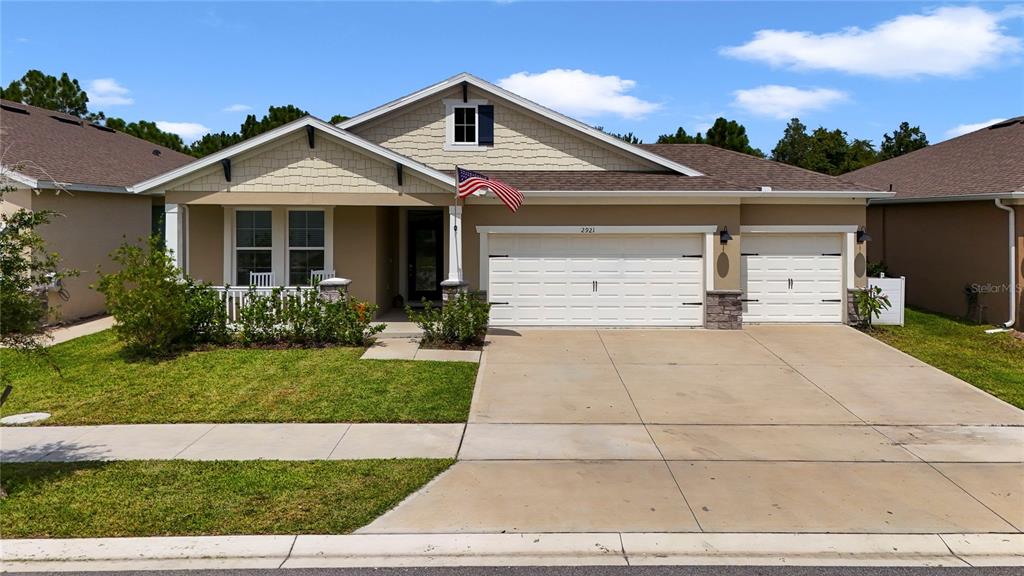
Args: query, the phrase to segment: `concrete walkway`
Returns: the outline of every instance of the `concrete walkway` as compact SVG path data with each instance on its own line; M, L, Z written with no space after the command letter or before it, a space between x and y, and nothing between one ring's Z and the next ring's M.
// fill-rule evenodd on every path
M398 458L455 458L463 434L464 424L173 424L0 428L0 462L168 459L195 460L290 460Z
M490 336L457 464L394 509L361 529L360 533L651 532L908 533L1018 533L1024 530L1024 412L855 330L842 326L759 326L736 332L693 330L503 330Z
M48 331L50 338L46 341L46 345L50 346L68 341L79 337L96 333L111 328L114 324L114 318L111 316L105 316L70 325L58 327Z
M469 350L458 350L428 349L420 348L420 342L418 338L398 337L380 337L362 354L361 359L382 360L419 360L468 362L479 363L481 356L481 351Z

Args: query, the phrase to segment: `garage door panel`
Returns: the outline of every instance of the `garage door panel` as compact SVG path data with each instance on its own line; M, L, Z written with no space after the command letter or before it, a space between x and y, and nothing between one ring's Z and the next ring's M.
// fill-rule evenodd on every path
M840 301L843 293L842 272L842 257L834 255L840 252L842 240L841 235L777 235L773 234L755 235L743 235L741 279L744 293L743 318L744 322L841 322L843 308Z
M509 303L493 307L492 320L495 324L555 325L701 325L703 321L703 306L692 306L687 310L683 303L703 302L703 259L682 257L686 254L701 251L701 238L692 236L574 235L493 235L490 240L489 298L493 302Z

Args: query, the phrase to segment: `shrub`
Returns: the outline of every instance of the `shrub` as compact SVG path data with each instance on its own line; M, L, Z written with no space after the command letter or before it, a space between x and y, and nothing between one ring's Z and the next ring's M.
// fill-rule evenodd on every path
M423 299L423 310L418 312L407 306L406 310L408 317L423 330L423 343L428 346L457 346L463 348L471 346L479 346L483 344L489 320L490 304L484 301L476 294L460 293L449 300L440 308L436 308L427 300Z
M179 272L159 237L153 235L144 246L128 243L123 244L111 255L111 259L121 267L119 271L107 275L100 271L96 289L105 296L107 309L116 319L114 331L130 353L148 357L168 356L185 347L191 342L189 319L189 284L181 279Z
M867 266L867 276L877 278L882 276L883 274L887 276L889 275L888 265L883 260L878 262L869 262Z
M192 344L214 344L221 345L229 343L232 336L228 326L228 317L225 305L225 295L213 290L209 284L196 284L187 278L186 313L186 320L189 327L189 339Z
M246 303L240 312L238 331L241 342L245 345L262 345L282 343L304 346L335 344L359 346L367 344L371 338L385 328L384 324L371 324L378 306L350 298L332 302L321 299L316 289L308 289L293 293L284 293L279 287L268 293L259 294L253 289L248 293Z
M860 324L870 328L874 317L879 317L882 311L890 308L891 303L888 297L884 295L881 288L877 286L872 286L860 291L856 292L855 299L855 304Z

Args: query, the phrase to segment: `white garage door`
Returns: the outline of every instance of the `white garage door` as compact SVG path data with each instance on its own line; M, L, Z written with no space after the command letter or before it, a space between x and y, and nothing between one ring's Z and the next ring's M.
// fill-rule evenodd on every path
M701 237L674 235L527 234L519 235L492 234L489 239L489 299L492 303L491 322L496 325L581 325L698 326L703 324L703 265Z
M743 322L841 322L843 317L842 262L841 249L842 239L840 235L816 235L744 234L742 238L742 258L741 279L744 295Z

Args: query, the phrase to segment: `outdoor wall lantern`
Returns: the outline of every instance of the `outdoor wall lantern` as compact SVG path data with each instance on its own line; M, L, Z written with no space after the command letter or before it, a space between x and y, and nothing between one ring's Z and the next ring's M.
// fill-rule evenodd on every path
M722 245L726 245L734 237L728 232L728 228L725 227L719 232L720 242Z
M859 228L856 233L856 242L859 244L863 244L864 242L871 241L871 236L863 228Z

